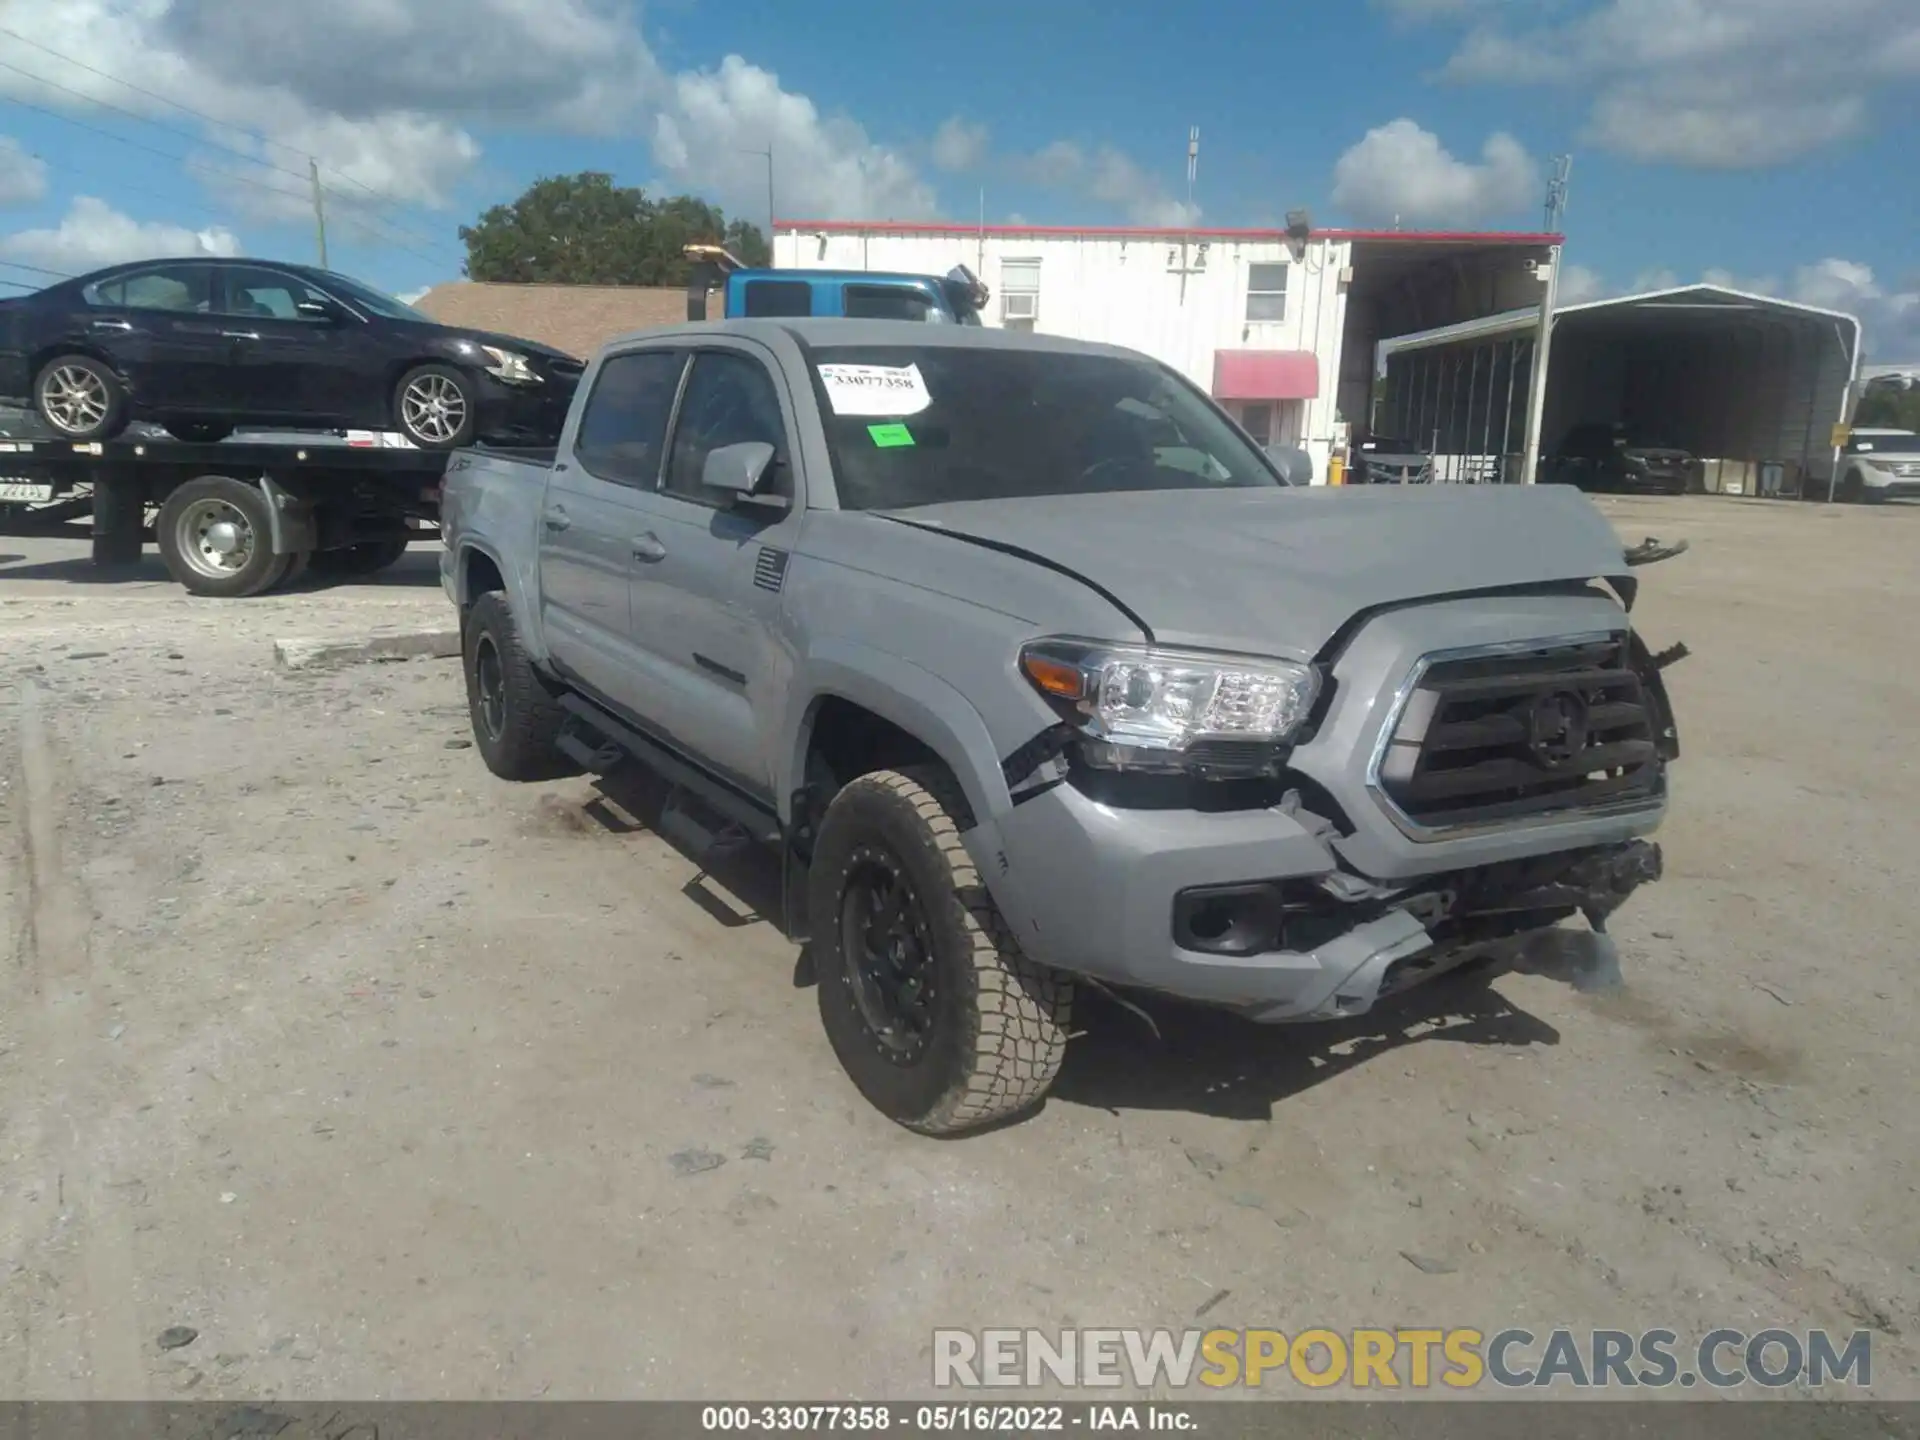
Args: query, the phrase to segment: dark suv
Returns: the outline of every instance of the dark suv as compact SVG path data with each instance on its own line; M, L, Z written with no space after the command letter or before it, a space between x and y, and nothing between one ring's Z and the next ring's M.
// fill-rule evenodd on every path
M157 422L181 440L218 441L240 426L345 427L399 432L417 447L447 449L481 440L543 444L555 441L583 365L561 351L513 337L441 325L402 302L344 276L311 267L240 259L146 261L106 269L0 304L0 400L29 404L57 437L83 442L113 438L135 421Z
M1538 478L1541 483L1571 484L1585 491L1631 492L1677 495L1694 488L1704 473L1700 461L1685 449L1646 441L1618 424L1595 423L1573 426L1553 455L1542 457Z

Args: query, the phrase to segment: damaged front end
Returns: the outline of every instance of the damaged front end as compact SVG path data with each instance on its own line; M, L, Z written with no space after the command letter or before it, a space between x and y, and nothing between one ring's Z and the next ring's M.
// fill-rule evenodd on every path
M1581 915L1597 933L1639 886L1660 879L1664 863L1658 844L1640 839L1426 877L1406 887L1387 887L1340 870L1318 878L1199 888L1181 894L1176 905L1176 940L1188 953L1298 963L1325 978L1279 1003L1263 1002L1237 1008L1263 1022L1327 1020L1364 1014L1378 1001L1476 961L1498 958L1520 940Z

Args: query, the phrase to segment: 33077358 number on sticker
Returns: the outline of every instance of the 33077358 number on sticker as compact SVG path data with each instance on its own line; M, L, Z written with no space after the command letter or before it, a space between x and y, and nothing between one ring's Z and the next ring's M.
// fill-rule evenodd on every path
M836 416L886 418L910 416L925 410L933 402L917 363L901 367L855 364L821 364L816 367L832 411Z

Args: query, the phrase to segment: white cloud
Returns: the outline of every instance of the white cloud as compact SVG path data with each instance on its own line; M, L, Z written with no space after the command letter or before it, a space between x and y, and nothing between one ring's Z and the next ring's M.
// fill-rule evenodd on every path
M394 297L404 304L413 305L426 296L434 287L430 284L400 293Z
M1593 95L1586 139L1632 158L1706 168L1751 168L1782 164L1856 133L1868 125L1873 94L1920 77L1920 7L1907 0L1706 0L1604 0L1571 17L1519 30L1492 18L1477 19L1443 72L1458 81L1576 87Z
M29 153L13 138L0 135L0 206L33 203L46 194L46 168L43 162Z
M1540 202L1542 195L1540 170L1514 138L1498 131L1484 142L1480 163L1460 160L1446 150L1437 136L1405 117L1372 130L1338 159L1334 172L1333 203L1361 224L1471 224L1522 211Z
M766 162L738 150L774 144L779 208L846 216L915 217L932 213L934 196L908 159L848 120L822 114L808 97L783 90L774 74L731 54L713 69L668 73L644 38L628 0L476 0L451 10L445 0L346 0L325 7L297 0L43 0L8 11L8 24L30 39L213 118L214 126L29 46L12 46L9 61L80 93L70 94L0 70L0 93L79 113L101 101L257 156L255 164L202 146L192 175L240 213L284 220L307 214L306 156L319 159L335 213L347 222L393 204L450 207L473 175L482 150L470 127L506 125L574 134L645 136L666 179L716 199L730 211L757 216L765 209ZM183 136L163 148L194 149Z
M1133 225L1174 228L1196 223L1200 217L1200 207L1172 197L1160 180L1124 153L1106 144L1090 152L1073 142L1060 139L1025 158L1018 167L1033 184L1070 191L1082 196L1118 207Z
M58 226L20 231L0 238L0 257L75 275L121 262L151 258L203 255L230 256L240 254L241 246L233 232L221 226L198 230L164 222L140 222L113 209L107 202L90 196L76 196Z
M728 208L758 218L765 214L766 159L743 151L772 145L777 207L785 218L913 219L931 216L936 210L935 194L901 153L873 142L855 121L822 116L808 97L783 90L776 74L729 54L714 71L687 71L674 78L670 100L655 114L652 149L656 163L679 183L696 186L731 200Z
M976 168L985 158L988 145L988 131L986 125L968 122L959 116L952 116L942 123L931 141L931 156L936 167L949 172L963 172Z
M1557 293L1559 304L1576 304L1603 298L1607 292L1604 278L1588 267L1577 265L1566 265L1562 268Z

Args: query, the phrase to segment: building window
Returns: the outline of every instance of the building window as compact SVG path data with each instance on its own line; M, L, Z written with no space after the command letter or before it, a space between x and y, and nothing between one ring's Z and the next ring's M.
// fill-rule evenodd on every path
M1002 326L1008 330L1033 331L1037 324L1041 261L1037 259L1002 260L1000 276Z
M1249 265L1246 319L1249 323L1266 323L1279 322L1285 320L1288 267L1285 263L1255 263Z

